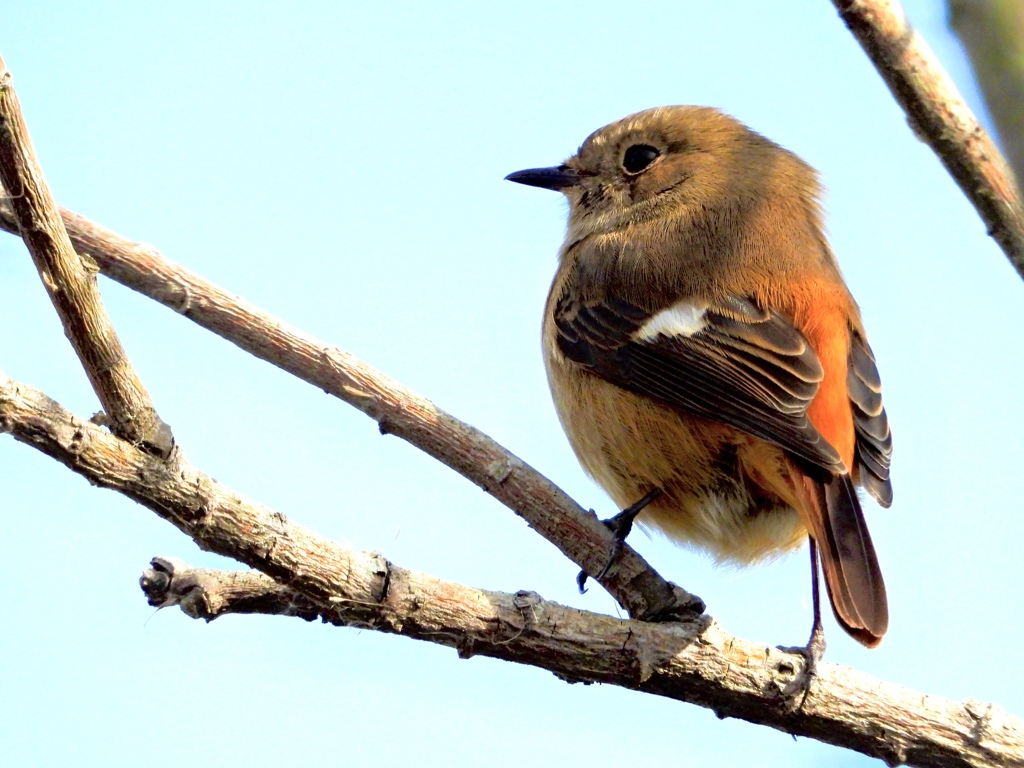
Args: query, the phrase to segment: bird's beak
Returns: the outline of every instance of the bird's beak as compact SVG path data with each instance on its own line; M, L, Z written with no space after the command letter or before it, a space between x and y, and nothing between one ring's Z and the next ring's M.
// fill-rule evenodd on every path
M509 174L504 179L522 184L558 191L577 185L580 180L579 173L564 164L556 167L526 169Z

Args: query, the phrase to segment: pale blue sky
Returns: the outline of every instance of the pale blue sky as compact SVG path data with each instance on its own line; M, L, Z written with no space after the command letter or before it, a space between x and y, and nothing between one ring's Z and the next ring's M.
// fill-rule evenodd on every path
M673 102L717 105L804 157L824 175L832 243L861 306L882 374L895 440L893 508L865 505L892 601L891 630L878 650L862 650L827 617L828 659L931 694L993 701L1024 714L1024 689L1001 651L1024 631L1019 609L1024 527L1020 497L1024 288L929 149L914 138L883 84L827 2L416 4L21 2L5 4L0 41L48 179L60 203L141 241L311 333L342 346L488 433L604 516L615 510L577 465L553 415L539 355L540 313L564 225L565 206L558 196L503 182L509 171L562 161L593 129L639 109ZM147 607L136 580L153 554L228 568L140 506L89 485L40 453L0 438L0 501L5 529L0 546L0 752L4 766L452 765L649 765L871 766L868 758L713 715L695 707L604 686L568 686L551 675L400 638L265 617L227 617L209 626ZM192 461L223 482L354 548L377 550L401 566L491 590L529 589L574 606L615 613L614 603L600 588L576 595L573 565L492 498L338 401L249 356L148 300L104 279L100 282L110 313L159 410ZM727 631L772 645L804 642L811 621L805 553L749 572L714 568L704 557L640 535L632 542L666 576L700 594ZM0 234L0 367L86 416L98 408L19 240ZM959 48L946 32L939 2L916 0L907 11L976 104Z

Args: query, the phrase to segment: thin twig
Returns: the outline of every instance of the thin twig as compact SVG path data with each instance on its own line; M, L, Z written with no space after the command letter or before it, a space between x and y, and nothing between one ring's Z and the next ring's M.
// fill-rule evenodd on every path
M613 544L613 535L591 512L584 510L549 480L480 431L435 407L432 403L344 351L311 336L161 256L155 249L126 239L68 210L60 211L75 248L95 261L105 275L158 301L259 358L273 364L352 405L377 421L381 432L403 438L483 488L525 520L587 573L597 574L606 563ZM662 578L628 545L623 547L614 567L598 580L634 618L668 619L705 608L700 599ZM12 231L11 211L0 203L0 228Z
M186 567L184 563L174 558L156 557L140 579L140 585L151 606L162 608L176 606L192 618L210 621L227 614L256 614L299 617L309 621L322 617L323 613L315 603L296 591L284 587L276 581L258 570L242 571L227 571Z
M897 0L832 0L840 15L876 67L905 113L914 132L930 146L985 222L989 234L996 240L1020 276L1024 279L1024 206L1012 175L1000 152L974 116L925 42L908 23Z
M247 500L193 468L178 449L166 460L151 456L70 413L38 391L0 375L0 429L61 462L96 485L121 492L159 514L207 549L247 562L311 602L326 621L402 635L455 648L461 656L483 655L547 669L567 681L602 682L712 708L721 717L735 717L880 757L890 763L923 766L1024 766L1024 722L994 706L970 701L963 704L914 692L838 665L822 662L806 702L795 708L793 690L801 686L803 657L731 637L707 616L663 625L615 618L549 603L530 591L510 594L477 590L396 567L380 555L347 549L289 521L281 514ZM161 559L159 579L148 573L150 600L170 605L184 598L191 607L219 601L219 613L274 595L273 606L288 604L292 598L260 577L203 575L193 578L171 561ZM219 595L196 595L196 590L215 589L218 581L228 585ZM257 594L244 594L249 583Z
M102 305L94 272L89 270L72 247L34 152L12 83L12 76L0 57L0 181L6 190L17 228L27 247L69 338L91 382L115 434L166 457L173 445L171 430L158 417L147 392L130 363Z

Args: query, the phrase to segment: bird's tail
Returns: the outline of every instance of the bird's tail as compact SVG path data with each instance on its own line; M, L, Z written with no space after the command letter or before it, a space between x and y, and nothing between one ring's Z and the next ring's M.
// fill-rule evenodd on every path
M809 529L818 546L828 594L836 618L845 631L868 648L879 644L888 627L888 611L885 587L875 552L852 480L849 475L835 475L826 484L804 476L803 483L807 499L813 507L809 512Z

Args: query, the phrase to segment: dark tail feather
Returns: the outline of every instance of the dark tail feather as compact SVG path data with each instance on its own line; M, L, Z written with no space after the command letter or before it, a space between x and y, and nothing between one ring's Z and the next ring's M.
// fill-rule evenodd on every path
M847 633L869 648L879 644L888 627L888 611L885 587L874 549L851 478L847 475L840 475L824 485L809 479L805 480L806 486L813 486L812 496L823 524L818 543L827 589L835 616Z

